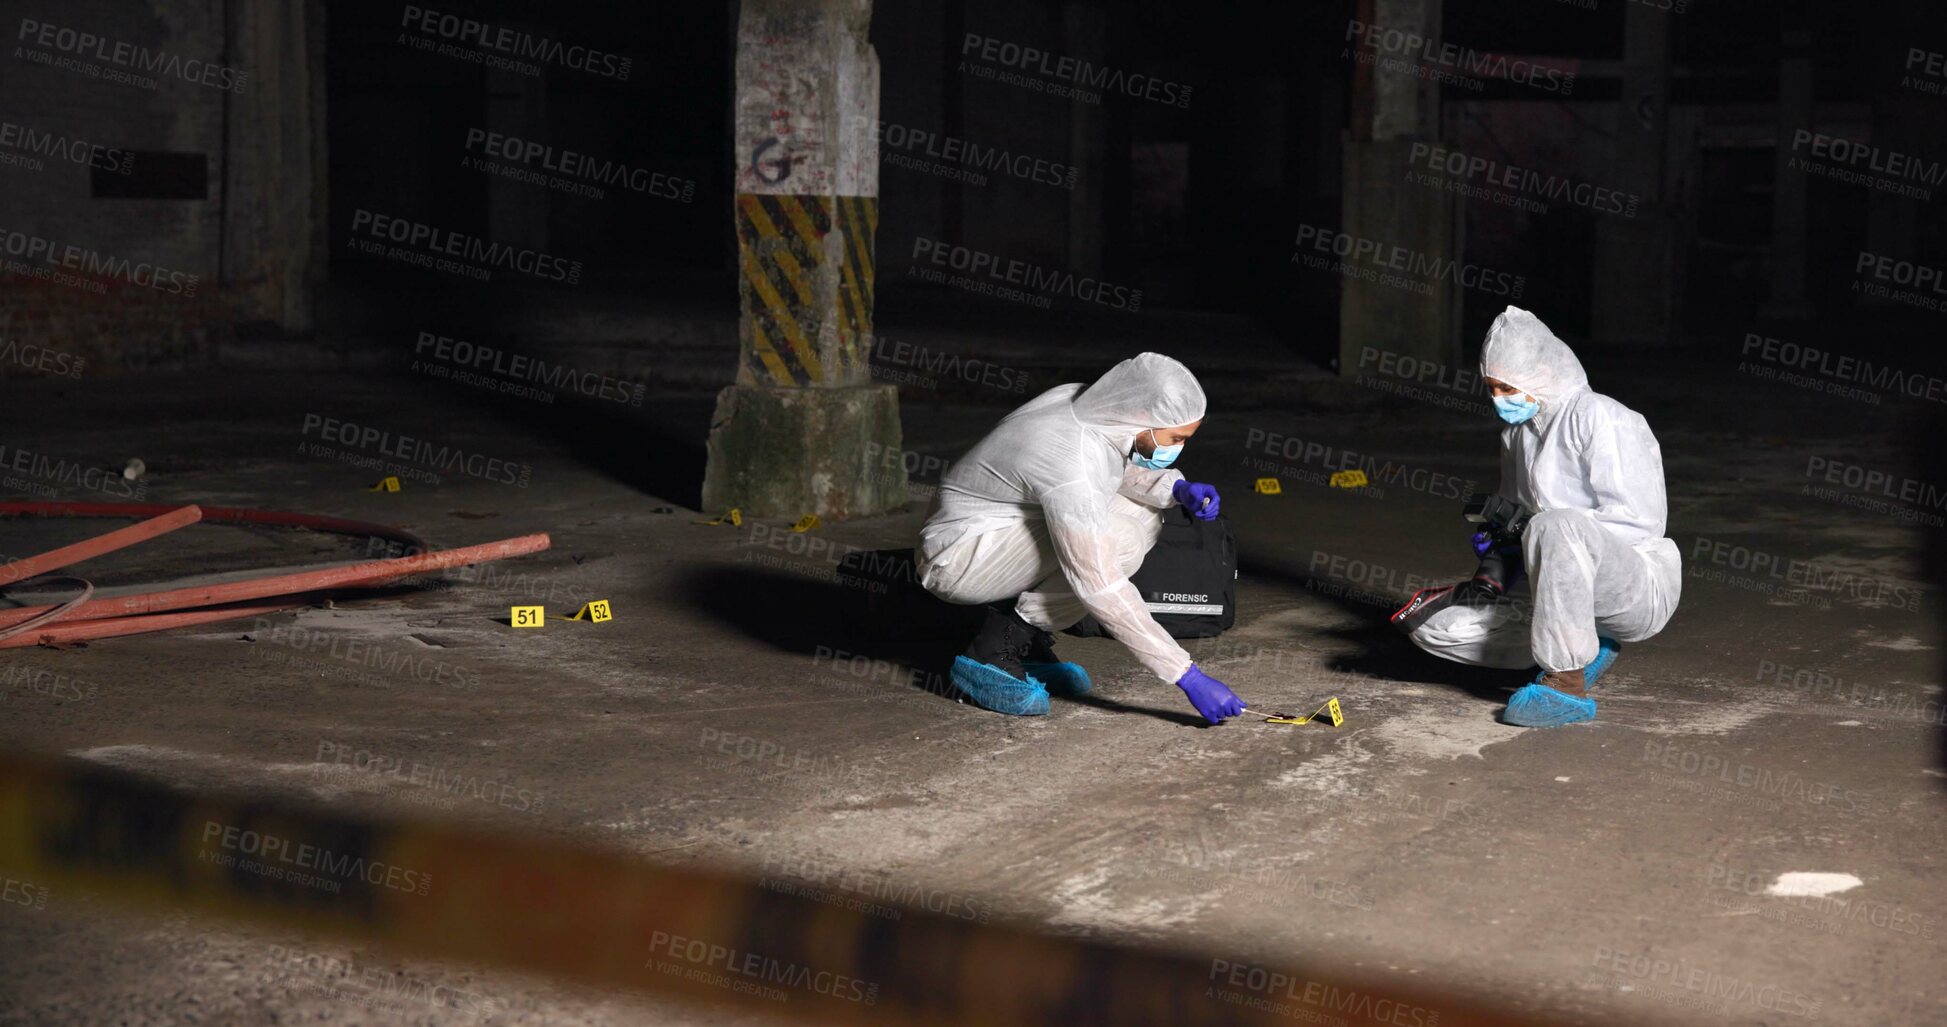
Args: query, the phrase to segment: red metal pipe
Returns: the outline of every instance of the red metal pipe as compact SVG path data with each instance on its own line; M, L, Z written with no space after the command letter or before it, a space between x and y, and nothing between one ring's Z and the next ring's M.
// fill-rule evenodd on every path
M281 596L269 603L237 604L219 608L56 623L44 629L0 640L0 649L119 636L191 626L276 612L316 602L319 597L309 595Z
M92 583L80 578L64 577L55 580L68 580L79 582L82 587L80 592L73 598L48 610L44 613L8 628L0 629L0 641L19 636L38 637L33 635L34 629L66 617L91 599L95 590Z
M66 567L170 532L197 522L202 516L202 510L194 505L171 509L162 515L79 542L0 566L0 586Z
M189 587L95 600L77 606L73 615L83 621L188 608L350 586L365 586L421 572L496 560L547 550L552 542L544 532L484 544L350 565L314 569L239 581ZM0 628L18 624L50 609L51 605L0 611Z

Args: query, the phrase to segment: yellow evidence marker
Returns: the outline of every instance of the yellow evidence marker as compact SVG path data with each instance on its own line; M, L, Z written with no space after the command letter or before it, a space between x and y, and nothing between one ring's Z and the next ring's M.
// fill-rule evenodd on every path
M366 490L372 492L401 492L401 483L399 478L395 476L386 476Z
M1353 488L1364 487L1370 483L1363 471L1354 469L1337 472L1332 475L1329 483L1331 487L1340 488Z
M517 606L510 609L511 625L516 628L538 628L544 625L545 613L544 606Z
M741 527L742 521L740 508L731 508L724 514L714 519L697 519L693 523L712 526L724 524L726 520L734 526Z
M1277 495L1282 492L1280 479L1273 477L1255 479L1255 489L1258 494Z
M801 533L816 529L821 525L819 517L814 514L806 514L792 526L792 532Z
M1344 717L1337 697L1331 697L1328 701L1312 714L1304 717L1294 717L1284 714L1268 714L1257 711L1250 711L1254 714L1265 717L1265 723L1304 725L1316 718L1321 710L1328 713L1334 729L1344 724Z
M608 621L612 619L609 600L600 600L587 603L570 618L570 620L585 620L597 623Z

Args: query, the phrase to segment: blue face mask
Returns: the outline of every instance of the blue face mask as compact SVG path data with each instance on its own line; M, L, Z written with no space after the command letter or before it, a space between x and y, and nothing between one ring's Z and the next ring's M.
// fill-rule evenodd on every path
M1493 398L1493 403L1500 418L1510 424L1520 424L1529 420L1538 412L1539 406L1538 401L1526 401L1514 396L1498 396Z
M1168 468L1180 454L1184 448L1182 444L1168 446L1154 446L1151 456L1144 457L1139 451L1130 453L1131 462L1140 467L1152 470L1160 470ZM1154 434L1151 430L1152 440L1154 440Z

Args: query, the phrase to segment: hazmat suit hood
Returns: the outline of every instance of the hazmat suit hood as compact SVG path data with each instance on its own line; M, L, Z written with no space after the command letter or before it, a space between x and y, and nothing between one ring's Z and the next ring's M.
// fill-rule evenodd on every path
M1201 420L1206 413L1206 397L1194 374L1178 360L1153 352L1146 352L1120 362L1075 396L1071 406L1076 419L1084 426L1108 438L1120 452L1127 452L1144 429L1176 427Z
M1545 418L1562 409L1570 398L1589 387L1587 377L1579 361L1567 345L1552 333L1542 321L1529 311L1510 305L1492 324L1482 351L1480 372L1534 396L1542 405L1538 416Z

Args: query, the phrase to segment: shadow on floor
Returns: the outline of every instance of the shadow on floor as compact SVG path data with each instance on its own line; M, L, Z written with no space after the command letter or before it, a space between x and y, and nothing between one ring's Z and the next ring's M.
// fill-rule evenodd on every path
M965 633L950 633L951 625L920 625L906 633L875 629L872 596L866 590L801 575L752 567L718 568L687 574L680 586L685 602L755 640L787 652L801 654L813 662L806 675L813 681L830 678L835 687L853 686L858 679L920 689L950 698L953 691L945 676L952 656L965 645Z
M516 417L523 430L570 449L578 460L612 479L654 497L691 510L700 510L709 424L680 423L674 415L657 409L654 399L644 408L557 393L556 402L542 403L505 397L484 389L436 389L429 385L422 391L428 402L466 406L502 417ZM421 381L402 374L402 379Z
M1132 705L1103 697L1093 692L1087 696L1073 697L1050 696L1053 703L1067 702L1087 706L1107 712L1145 715L1169 723L1186 727L1204 728L1213 727L1202 716L1194 713L1162 710L1147 706Z
M734 567L692 572L681 583L684 599L695 609L711 615L756 641L810 658L808 680L830 680L836 688L864 681L931 692L950 702L960 698L947 677L953 657L962 651L983 617L980 607L958 607L935 601L927 608L903 594L895 604L877 603L867 590L800 575L751 567ZM1074 698L1053 697L1053 701L1084 705L1108 712L1146 715L1175 724L1207 726L1198 716L1125 703L1095 694Z
M1386 619L1410 597L1401 596L1397 605L1376 605L1347 594L1345 584L1292 569L1278 562L1240 555L1240 571L1321 598L1362 622L1359 627L1323 632L1356 649L1355 653L1332 656L1328 665L1335 672L1363 675L1401 682L1430 684L1454 688L1481 700L1503 703L1511 691L1532 678L1534 672L1470 666L1438 659L1415 646Z

